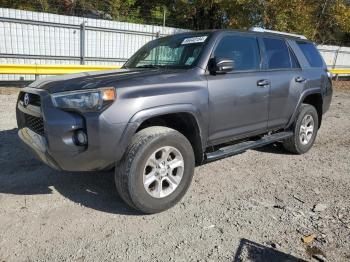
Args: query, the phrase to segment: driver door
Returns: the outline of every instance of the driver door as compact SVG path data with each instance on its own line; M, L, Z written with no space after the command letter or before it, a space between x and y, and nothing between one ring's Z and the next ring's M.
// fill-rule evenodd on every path
M268 100L270 85L265 73L261 71L261 58L258 40L255 36L231 33L226 33L218 41L218 42L211 57L223 58L233 60L235 65L233 71L223 74L208 74L207 78L208 82L210 118L209 129L209 144L215 144L229 140L238 139L243 137L266 132L268 120Z

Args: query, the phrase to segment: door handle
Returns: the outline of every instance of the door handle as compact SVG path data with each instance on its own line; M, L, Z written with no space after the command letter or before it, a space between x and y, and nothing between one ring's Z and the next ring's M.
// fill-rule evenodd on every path
M307 79L306 79L302 77L299 76L295 78L295 80L296 82L301 83L306 82Z
M269 80L263 79L264 80L260 80L257 82L257 86L261 87L265 87L270 85L270 81Z

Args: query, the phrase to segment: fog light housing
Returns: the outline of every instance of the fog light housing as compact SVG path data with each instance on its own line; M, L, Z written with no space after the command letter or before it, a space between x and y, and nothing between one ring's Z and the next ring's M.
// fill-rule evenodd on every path
M83 130L79 130L75 132L74 137L74 141L76 145L81 146L86 146L88 142L87 135L85 131Z

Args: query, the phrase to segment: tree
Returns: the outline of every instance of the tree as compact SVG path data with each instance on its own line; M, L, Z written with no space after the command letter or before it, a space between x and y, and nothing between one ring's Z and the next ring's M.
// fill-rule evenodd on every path
M314 20L316 24L313 36L312 37L313 40L323 44L342 44L342 40L344 39L345 35L350 33L350 7L349 2L341 0L324 0L322 1L313 1L314 15Z
M0 6L4 7L62 14L67 15L74 15L131 22L163 25L163 11L166 9L166 25L170 26L197 30L202 29L227 28L247 29L253 26L259 26L269 29L301 34L318 43L333 44L350 44L350 0L146 0L31 0L0 0Z

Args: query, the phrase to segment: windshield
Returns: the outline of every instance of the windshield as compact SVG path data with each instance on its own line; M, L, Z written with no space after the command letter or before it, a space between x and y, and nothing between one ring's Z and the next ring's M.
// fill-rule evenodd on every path
M208 37L208 34L203 34L181 35L176 35L155 40L145 45L128 60L124 66L126 68L180 68L178 69L189 68L195 65L200 54Z

